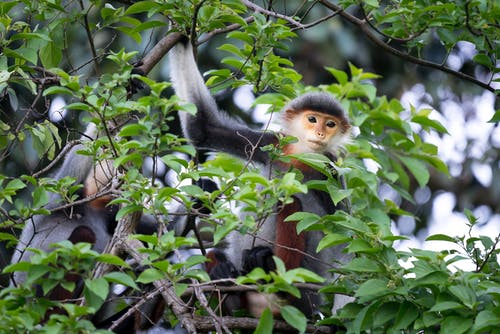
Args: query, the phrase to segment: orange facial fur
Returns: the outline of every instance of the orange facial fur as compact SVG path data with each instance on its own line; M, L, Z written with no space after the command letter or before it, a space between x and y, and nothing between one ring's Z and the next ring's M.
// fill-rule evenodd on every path
M347 121L335 116L311 110L304 110L300 111L292 110L286 110L284 118L285 124L285 134L297 137L298 142L290 145L294 146L289 149L292 153L322 153L331 152L344 143L349 136L350 125Z

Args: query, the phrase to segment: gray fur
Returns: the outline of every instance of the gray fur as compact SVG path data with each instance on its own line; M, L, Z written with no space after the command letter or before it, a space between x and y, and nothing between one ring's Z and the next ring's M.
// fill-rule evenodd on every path
M218 109L216 102L205 85L204 81L196 65L191 44L186 42L177 44L170 52L170 75L177 96L184 101L196 104L197 112L195 116L184 113L179 114L184 135L198 148L226 152L230 153L244 159L248 159L265 164L270 162L269 155L257 147L277 142L275 133L251 129L246 125L237 121Z
M83 207L77 208L73 208L72 212L57 211L47 215L37 215L26 222L11 260L12 264L22 261L29 261L33 253L26 248L34 248L46 251L50 250L52 244L63 240L67 240L76 227L81 226L87 226L96 234L96 241L94 248L97 252L102 252L110 238L109 232L107 230L107 223L106 216L87 205L83 204ZM91 171L94 165L93 157L84 155L77 154L77 151L83 148L83 144L78 144L69 151L62 165L53 178L58 179L68 176L72 177L76 179L75 183L83 183ZM95 139L97 135L97 130L94 123L90 123L84 136L82 136L82 141ZM26 272L15 272L13 276L13 284L19 284L26 280ZM46 208L51 209L61 205L60 200L60 195L53 195Z
M307 93L289 102L283 109L283 111L290 110L313 110L317 111L342 118L345 118L346 116L343 109L337 101L330 94L318 92L310 92L312 93Z
M235 122L218 109L217 105L204 83L203 79L199 72L190 43L178 43L171 52L170 59L171 78L177 95L183 100L196 104L198 111L196 116L181 114L180 119L185 136L191 140L196 147L229 153L241 158L248 158L249 146L255 148L251 160L261 164L263 172L274 168L267 153L259 149L265 145L277 142L274 134L252 130L246 125ZM306 239L306 252L314 257L319 257L319 261L307 257L301 265L330 280L335 278L329 271L332 267L336 267L341 263L345 263L351 256L343 252L342 246L326 249L318 254L316 250L318 244L322 237L321 231L307 232ZM228 237L228 246L225 253L238 270L242 270L242 251L260 245L273 247L264 240L275 241L276 217L272 216L265 222L257 233L260 238L233 232ZM282 111L290 109L301 110L311 109L346 119L343 110L334 98L325 93L310 93L291 101ZM320 200L314 192L307 194L296 195L306 211L322 216L332 212L331 207L325 207L325 202ZM301 303L308 304L304 309L309 313L315 310L320 301L318 295L305 292L303 296ZM337 296L333 309L334 311L349 301L342 296Z

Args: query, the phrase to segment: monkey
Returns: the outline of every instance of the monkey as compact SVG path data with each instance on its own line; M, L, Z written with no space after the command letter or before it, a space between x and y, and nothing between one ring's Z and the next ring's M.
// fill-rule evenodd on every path
M111 238L117 225L116 216L118 209L117 205L109 205L114 197L105 195L93 199L87 202L74 205L66 209L54 211L47 215L36 215L26 222L19 238L18 244L12 255L11 265L22 261L29 261L33 253L29 248L34 248L50 252L51 245L60 241L68 240L74 244L81 242L93 244L93 250L99 253L103 252ZM53 178L59 180L65 177L71 177L75 179L74 184L83 184L83 188L78 191L80 200L94 196L109 186L117 176L117 171L109 160L95 163L93 156L78 154L78 151L84 149L84 141L95 140L98 134L97 128L94 123L89 123L85 132L80 139L81 142L70 149ZM141 311L148 314L144 316L135 314L125 320L119 329L119 333L133 332L137 329L145 329L156 323L161 316L157 310L163 310L161 299L148 303ZM74 299L80 296L83 290L83 280L77 273L67 273L63 281L76 283L73 291L69 291L58 285L44 296L53 301L60 301ZM129 309L116 312L113 302L106 302L91 319L98 328L105 328ZM149 216L142 215L135 232L153 233L153 225L156 225ZM45 208L50 211L64 205L61 194L53 194ZM16 286L25 282L27 278L27 273L22 271L15 271L11 278L11 286ZM57 307L47 311L45 321L51 314L64 312ZM37 297L43 297L40 287L35 286Z
M260 267L267 271L274 270L273 254L283 260L287 269L302 267L310 270L323 277L334 278L328 270L348 261L352 257L343 251L343 245L329 248L317 253L316 249L322 237L321 231L309 231L298 234L294 222L284 222L287 217L298 211L306 211L322 216L334 213L337 209L327 193L317 190L309 190L307 194L295 194L292 203L284 205L275 215L269 218L256 233L260 238L241 234L236 231L229 234L226 247L206 256L212 261L207 264L207 271L212 278L235 277L240 273L245 273L256 267ZM277 146L279 133L255 130L220 111L215 100L206 86L197 66L193 53L193 48L188 38L184 37L170 50L170 74L175 93L181 100L194 104L197 108L197 114L179 113L183 134L196 148L228 153L243 159L249 159L262 166L262 170L286 171L292 167L300 170L304 176L304 181L325 179L321 173L293 158L289 164L273 160L267 151L260 149L270 145ZM282 134L295 137L297 142L285 144L283 151L284 155L303 153L322 153L333 161L338 150L350 139L351 125L345 112L337 100L327 93L307 93L288 103L281 112ZM317 293L303 290L301 299L292 301L306 316L312 315L318 307L321 301ZM349 297L336 295L332 313L350 301ZM259 317L263 307L251 312L254 317ZM252 310L252 301L247 299L247 309ZM263 239L271 240L272 245Z
M92 243L94 251L103 252L116 226L115 216L117 212L117 206L106 206L113 199L109 196L104 196L82 204L75 205L63 210L52 211L49 215L36 215L26 222L11 260L12 264L29 260L33 254L28 248L34 248L49 251L52 244L65 240L69 240L73 243L84 242ZM82 198L95 195L107 185L113 178L115 171L109 161L105 161L95 164L92 156L79 154L77 152L83 149L83 142L96 139L98 132L95 123L89 123L80 143L71 148L65 157L62 164L55 174L54 179L59 180L65 177L71 177L75 179L75 184L83 184L83 189L79 190ZM50 292L49 298L53 300L63 300L77 296L79 291L70 292L59 286ZM50 211L64 204L60 194L52 194L46 207ZM11 282L13 286L26 282L27 272L17 271L12 274ZM79 278L71 274L67 279L76 282Z

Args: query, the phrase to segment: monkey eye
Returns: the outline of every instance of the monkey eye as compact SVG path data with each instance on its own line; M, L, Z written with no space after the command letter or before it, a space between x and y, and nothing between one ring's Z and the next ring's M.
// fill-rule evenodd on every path
M326 122L326 126L330 128L334 128L336 126L336 122L331 120L330 120Z
M317 121L315 116L308 116L308 121L311 123L316 123L316 121Z

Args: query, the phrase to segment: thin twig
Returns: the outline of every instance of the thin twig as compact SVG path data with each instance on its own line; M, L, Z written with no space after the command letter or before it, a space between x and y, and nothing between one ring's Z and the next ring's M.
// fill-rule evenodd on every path
M229 25L224 28L219 28L205 34L197 40L197 45L200 45L206 42L216 35L227 33L238 29L242 27L242 25L240 24L233 24ZM255 20L255 16L249 16L244 19L247 24L251 23Z
M322 5L334 11L338 11L342 17L358 27L371 41L384 50L398 57L418 65L436 69L455 76L459 78L470 82L491 92L495 93L496 91L494 87L473 77L462 72L456 71L448 67L443 66L439 64L416 57L392 47L377 37L369 24L364 20L358 18L347 12L341 7L338 5L325 0L318 0Z
M45 167L37 172L32 174L32 177L37 178L41 175L44 174L52 169L67 153L70 149L80 143L80 140L76 140L68 142L66 144L56 157Z
M99 75L99 68L97 60L98 58L91 31L90 29L90 25L88 19L88 14L92 6L92 4L89 9L83 14L84 25L85 31L86 32L89 44L93 56L94 62L94 68L96 75ZM82 12L85 8L82 0L80 0L81 1L79 1Z
M282 19L288 22L294 26L302 29L304 28L303 24L299 22L288 16L271 11L263 8L247 0L242 0L242 3L249 8L255 11L255 12L259 12L266 15Z

